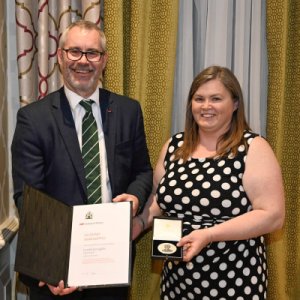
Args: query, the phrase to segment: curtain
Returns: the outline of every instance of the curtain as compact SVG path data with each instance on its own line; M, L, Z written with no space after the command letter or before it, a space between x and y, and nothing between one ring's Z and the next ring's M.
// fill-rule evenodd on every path
M143 108L146 134L152 164L155 165L161 147L170 136L173 89L173 82L175 67L178 8L178 0L152 0L142 1L138 0L128 1L117 0L113 1L104 1L104 29L108 39L107 45L109 58L105 76L104 86L111 90L139 100ZM161 262L152 263L150 256L151 230L137 242L137 250L131 294L131 299L159 299L159 282L161 267Z
M7 67L6 62L6 36L5 13L5 6L1 1L0 6L0 15L1 19L0 24L1 39L0 46L0 58L1 62L0 75L0 88L2 92L0 96L0 138L1 142L0 153L0 162L1 166L0 173L0 224L4 222L9 216L9 212L8 179L8 157L7 132L6 128L7 120L7 105L6 72ZM1 249L2 239L0 235L0 247Z
M232 70L239 80L243 90L247 117L251 127L254 131L265 135L265 121L267 97L267 70L265 26L265 14L266 0L241 0L237 1L231 0L198 0L188 1L180 0L180 10L178 32L176 71L174 90L174 101L172 133L184 130L185 112L185 106L189 88L194 77L203 69L213 64L225 66Z
M78 19L83 18L94 22L100 25L100 5L101 1L83 0L67 0L61 1L51 0L45 1L23 0L16 0L15 3L17 31L17 57L19 84L19 89L20 103L22 106L41 98L60 87L62 83L56 56L56 52L58 45L60 35L69 24Z
M268 139L271 143L281 164L284 180L286 199L286 218L284 230L269 237L269 254L270 276L269 295L268 299L273 300L300 299L300 283L299 279L300 273L300 195L299 191L300 185L300 139L299 135L300 127L299 119L300 113L299 97L300 87L300 54L299 50L300 44L300 2L296 0L285 1L281 0L268 0L267 5L267 35L269 70L267 130Z

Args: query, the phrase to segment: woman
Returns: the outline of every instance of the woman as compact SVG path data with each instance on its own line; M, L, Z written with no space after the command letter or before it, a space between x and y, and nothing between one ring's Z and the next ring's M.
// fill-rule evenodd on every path
M266 299L267 277L266 253L263 235L279 229L283 226L285 212L283 184L279 165L271 148L265 139L252 132L245 119L243 97L239 82L229 69L213 65L201 72L194 80L190 89L187 106L185 132L174 135L163 147L155 170L153 191L142 214L134 219L134 238L151 225L154 217L162 215L183 219L183 236L177 245L183 248L183 262L165 261L161 283L161 299Z

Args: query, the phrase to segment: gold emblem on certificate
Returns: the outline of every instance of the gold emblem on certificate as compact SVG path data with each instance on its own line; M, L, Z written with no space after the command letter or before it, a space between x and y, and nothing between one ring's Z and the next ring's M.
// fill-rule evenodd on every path
M167 259L182 260L182 248L177 246L178 241L182 238L182 220L180 219L161 217L154 217L153 228L152 253L152 258L160 258Z

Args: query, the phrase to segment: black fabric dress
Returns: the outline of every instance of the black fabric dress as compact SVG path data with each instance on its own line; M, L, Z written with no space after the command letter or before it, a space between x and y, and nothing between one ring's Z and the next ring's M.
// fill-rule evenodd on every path
M237 157L229 156L225 158L215 159L209 158L197 159L191 158L185 163L180 160L173 161L173 152L183 143L183 133L178 133L172 137L165 159L166 174L162 179L157 189L158 203L165 215L183 219L183 236L195 229L213 226L252 210L251 204L244 190L242 180L245 167L246 153L245 147L240 145ZM182 262L166 261L164 265L161 283L161 299L165 300L170 299L225 299L233 299L237 300L248 299L254 300L266 299L267 279L267 269L264 236L247 240L223 242L215 242L205 248L188 263ZM257 135L251 132L244 132L248 145Z

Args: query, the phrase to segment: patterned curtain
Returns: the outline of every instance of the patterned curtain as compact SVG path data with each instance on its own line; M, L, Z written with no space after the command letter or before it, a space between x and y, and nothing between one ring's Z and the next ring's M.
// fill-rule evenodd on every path
M140 101L144 112L144 118L149 151L154 166L161 147L170 136L171 119L172 111L173 83L175 68L178 9L178 0L152 0L142 1L138 0L126 1L120 0L104 1L104 29L108 39L108 53L109 57L105 77L104 85L113 91L127 95ZM151 237L151 231L138 241L136 258L131 295L131 299L159 299L159 282L161 267L160 262L151 263L150 253Z
M300 4L299 0L268 0L267 5L267 34L269 69L268 102L267 136L273 147L281 164L284 179L286 198L286 220L284 230L269 237L269 253L270 277L268 299L285 300L289 299L296 300L300 299L300 202L300 124L299 120L300 114L299 96L300 92Z
M58 45L60 35L68 25L76 20L81 18L95 22L96 24L100 24L100 7L101 1L83 0L66 0L62 1L52 0L45 1L25 0L15 0L16 7L17 43L17 54L20 100L22 106L41 98L60 87L62 83L56 56L56 52Z

